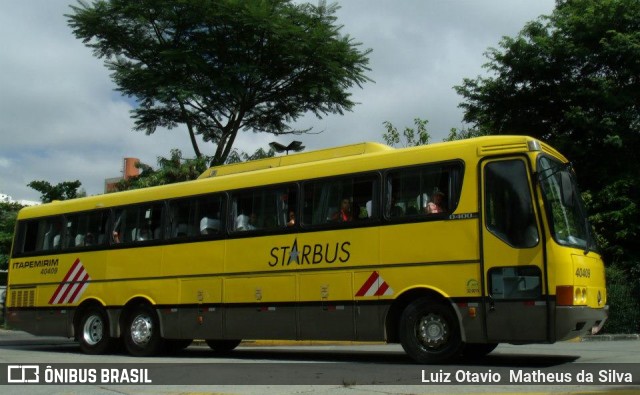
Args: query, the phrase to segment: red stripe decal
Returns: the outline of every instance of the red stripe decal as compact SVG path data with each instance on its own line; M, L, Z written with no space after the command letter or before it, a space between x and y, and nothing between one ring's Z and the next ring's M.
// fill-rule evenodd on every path
M379 288L375 293L374 295L376 296L380 296L384 294L387 290L389 287L387 283L385 282L383 282Z
M369 289L377 280L379 276L378 272L374 271L370 276L365 283L359 290L356 294L356 296L360 296L358 297L364 296Z

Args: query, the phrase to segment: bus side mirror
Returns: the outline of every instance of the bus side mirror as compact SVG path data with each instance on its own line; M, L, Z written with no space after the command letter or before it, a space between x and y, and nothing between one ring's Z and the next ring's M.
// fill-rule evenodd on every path
M575 199L574 198L574 191L573 184L571 178L570 173L564 171L560 172L561 184L561 189L563 205L566 207L573 207Z

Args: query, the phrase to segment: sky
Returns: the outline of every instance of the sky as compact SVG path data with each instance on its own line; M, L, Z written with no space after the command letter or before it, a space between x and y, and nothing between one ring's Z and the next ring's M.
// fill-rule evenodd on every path
M72 34L65 17L74 1L62 0L0 0L0 193L7 194L18 200L39 200L40 193L26 186L32 180L45 180L55 184L79 179L88 195L103 194L105 178L121 177L123 157L135 157L150 165L156 165L158 156L168 156L172 147L181 149L184 157L194 157L186 128L163 129L150 136L134 131L130 112L135 102L118 94L104 64ZM345 0L336 14L343 33L371 50L368 76L374 81L351 90L356 106L344 115L331 114L319 119L312 115L304 115L293 126L299 129L312 128L315 134L277 137L244 131L237 137L235 147L249 154L275 140L285 145L299 139L310 150L368 141L383 142L384 121L391 121L399 130L412 125L415 117L426 119L433 142L441 141L453 127L464 128L462 111L458 106L463 100L453 89L465 79L486 75L482 65L488 61L484 55L489 47L497 47L502 37L516 35L527 22L554 11L554 0ZM200 142L200 149L207 155L214 151L213 145Z

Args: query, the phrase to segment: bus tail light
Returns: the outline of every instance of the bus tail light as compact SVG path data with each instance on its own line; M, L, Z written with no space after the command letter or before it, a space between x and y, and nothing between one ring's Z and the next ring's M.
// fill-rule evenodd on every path
M556 304L559 306L586 305L587 303L587 291L586 287L562 286L556 286Z

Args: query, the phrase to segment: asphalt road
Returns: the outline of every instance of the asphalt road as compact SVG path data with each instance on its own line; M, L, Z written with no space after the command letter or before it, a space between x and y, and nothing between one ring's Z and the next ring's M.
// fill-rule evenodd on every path
M223 355L216 354L205 345L195 344L180 353L149 358L136 358L120 353L96 356L82 354L75 343L67 339L32 336L22 332L0 330L0 383L7 384L10 373L15 380L16 366L39 366L39 381L44 382L45 370L49 369L48 384L34 385L1 385L0 392L4 394L138 394L151 393L174 394L203 393L246 394L350 394L493 393L553 393L576 394L593 393L640 394L640 340L589 342L564 342L551 345L501 345L487 357L475 360L464 360L448 365L426 366L413 364L399 345L365 344L327 344L289 343L277 346L262 342L246 342L233 352ZM69 380L90 383L85 385L61 385ZM112 385L114 381L124 381L125 385ZM147 381L145 385L132 385L137 381ZM101 378L112 384L100 384ZM588 383L590 373L593 383Z

